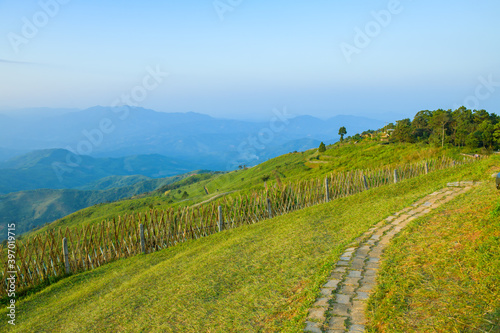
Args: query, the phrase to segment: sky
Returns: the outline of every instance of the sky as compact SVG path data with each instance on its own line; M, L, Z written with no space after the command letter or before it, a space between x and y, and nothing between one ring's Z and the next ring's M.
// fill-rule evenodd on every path
M420 110L449 109L464 105L472 109L482 109L499 114L500 90L500 2L496 0L454 0L432 1L428 0L312 1L217 0L179 1L44 0L38 1L0 0L0 110L34 107L69 108L85 109L97 105L130 104L165 112L197 112L225 118L264 120L273 115L272 109L286 107L291 114L325 118L345 114L361 116L390 121L412 116Z

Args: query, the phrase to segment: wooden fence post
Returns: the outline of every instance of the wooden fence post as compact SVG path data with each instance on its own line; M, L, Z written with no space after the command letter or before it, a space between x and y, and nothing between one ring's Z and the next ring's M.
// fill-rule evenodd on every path
M272 211L271 202L269 198L267 198L267 205L269 218L272 218Z
M363 175L363 179L365 188L365 190L369 190L369 185L368 187L367 179L365 175Z
M220 206L218 206L218 217L219 215L218 224L218 231L221 232L223 228L223 222L222 207Z
M428 163L426 160L425 165L425 174L428 174L429 170Z
M396 168L394 171L394 183L398 183L398 174Z
M141 249L143 254L146 254L145 240L144 233L144 227L142 223L139 225L140 229L140 235Z
M69 256L68 249L67 238L63 238L63 250L65 266L65 270L66 274L68 274L70 273Z
M328 202L330 201L329 188L329 184L328 177L326 177L325 180L325 201Z

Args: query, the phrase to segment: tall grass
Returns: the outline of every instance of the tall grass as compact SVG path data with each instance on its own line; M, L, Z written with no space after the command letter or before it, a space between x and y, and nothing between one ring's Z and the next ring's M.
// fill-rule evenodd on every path
M130 214L81 228L53 229L18 242L17 247L17 265L18 277L16 281L17 291L34 288L48 280L66 275L66 257L70 274L93 269L121 258L125 258L139 254L144 246L146 252L151 253L190 240L208 236L224 229L230 229L258 222L271 217L284 214L331 200L348 196L376 187L415 177L433 171L448 168L471 162L472 158L458 161L447 158L442 158L414 164L400 165L393 169L388 168L335 173L326 178L304 181L284 182L245 194L230 195L196 207L184 207L172 208L160 211L153 209L145 213ZM0 265L2 269L2 279L7 286L8 262L1 258ZM67 258L63 250L63 238L67 239L69 251ZM6 288L0 288L0 296L6 296ZM140 223L144 229L144 235L140 235ZM141 244L142 236L145 242Z

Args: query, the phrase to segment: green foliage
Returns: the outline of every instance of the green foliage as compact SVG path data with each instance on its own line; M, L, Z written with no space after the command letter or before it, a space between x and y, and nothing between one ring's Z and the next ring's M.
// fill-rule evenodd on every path
M500 117L493 113L489 113L485 110L470 110L462 106L454 111L439 109L434 111L424 110L417 113L412 121L405 119L398 121L391 141L400 142L423 142L442 147L449 145L461 147L467 147L472 149L485 148L489 150L500 148Z
M393 139L400 142L413 142L412 131L411 126L411 122L409 118L408 118L398 121L397 122L395 130L392 136Z
M322 153L326 151L326 147L324 143L322 142L321 142L318 149L318 152Z
M339 134L341 138L340 139L341 143L344 139L344 135L348 134L347 133L347 131L345 127L343 126L342 125L339 129L338 135Z

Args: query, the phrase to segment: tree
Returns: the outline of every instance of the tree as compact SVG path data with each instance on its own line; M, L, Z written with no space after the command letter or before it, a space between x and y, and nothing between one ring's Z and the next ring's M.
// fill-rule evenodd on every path
M451 110L446 111L441 109L439 109L434 112L429 122L435 133L437 135L438 132L441 132L441 146L444 147L444 143L446 132L445 133L446 127L446 126L450 121L451 120L450 116Z
M474 132L469 134L466 139L466 144L468 147L475 148L479 148L481 143L481 132L477 131Z
M451 117L452 115L452 120L453 140L455 145L461 146L465 144L468 134L472 132L473 126L473 118L472 111L463 106L452 112Z
M342 143L344 135L347 134L346 128L343 126L341 127L340 128L338 134L339 134L341 138L340 140Z
M413 136L422 141L427 141L430 135L431 131L429 125L429 121L432 116L432 112L428 110L422 110L417 113L414 118L411 124L413 131Z
M500 146L500 122L496 124L494 128L493 136L498 146Z
M482 109L480 110L474 110L473 113L474 123L477 125L479 125L483 123L484 121L489 119L490 117L489 113L486 110Z
M397 121L396 127L393 136L394 139L401 142L413 142L411 123L410 119L408 118L401 120Z
M322 153L326 151L326 147L324 143L322 142L321 142L318 149L318 152Z
M481 139L483 143L483 146L488 148L492 148L494 144L494 134L495 130L494 125L490 122L489 118L488 120L484 120L481 124L478 129L481 133Z

